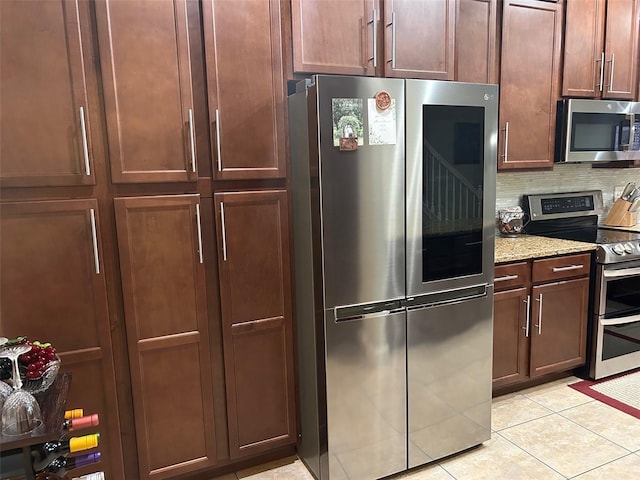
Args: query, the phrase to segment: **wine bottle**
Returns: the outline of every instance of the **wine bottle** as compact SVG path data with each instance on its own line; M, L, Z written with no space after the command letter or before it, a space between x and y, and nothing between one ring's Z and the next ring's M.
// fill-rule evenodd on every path
M53 441L39 445L33 452L34 459L33 464L34 471L42 471L58 457L66 454L89 449L99 446L99 435L98 433L77 437L73 437L67 440Z
M63 423L63 428L70 431L76 430L84 428L93 427L99 425L99 418L98 414L93 414L91 415L84 416L76 418L65 419Z
M83 409L73 409L71 410L66 410L64 414L64 418L65 420L79 418L85 415Z
M61 456L57 458L46 467L45 472L50 473L54 473L62 477L66 472L72 469L100 462L100 452L96 452L90 454L68 458L64 456Z

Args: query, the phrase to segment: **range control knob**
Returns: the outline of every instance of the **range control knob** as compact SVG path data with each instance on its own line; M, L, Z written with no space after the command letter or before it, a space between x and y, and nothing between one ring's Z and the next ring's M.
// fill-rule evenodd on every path
M618 255L623 255L625 252L624 246L621 244L614 244L612 248L613 252Z
M634 253L634 249L632 244L630 243L625 243L624 246L624 250L627 254L631 254Z

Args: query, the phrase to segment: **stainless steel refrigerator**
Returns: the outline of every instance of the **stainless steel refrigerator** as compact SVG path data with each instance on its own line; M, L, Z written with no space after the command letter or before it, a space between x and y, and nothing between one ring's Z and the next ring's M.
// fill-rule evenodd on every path
M482 443L490 438L495 191L498 86L436 81L314 75L311 81L300 82L289 98L289 110L294 236L295 295L301 432L297 452L314 476L321 480L366 480L380 478L422 465Z

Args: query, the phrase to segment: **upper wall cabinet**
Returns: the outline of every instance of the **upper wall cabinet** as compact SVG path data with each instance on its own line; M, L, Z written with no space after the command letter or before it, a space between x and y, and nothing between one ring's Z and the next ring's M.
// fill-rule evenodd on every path
M455 64L455 80L463 82L490 83L498 83L498 67L496 51L497 37L497 11L496 0L457 0L455 48L454 56Z
M496 82L495 42L496 36L496 0L432 0L426 1L404 0L329 0L320 2L315 0L291 0L294 71L304 73L348 74L405 78L415 78L489 82Z
M562 95L569 96L593 98L634 99L638 60L638 26L639 0L568 0L566 7L566 22Z
M243 179L285 178L286 174L284 105L285 87L282 58L280 2L276 0L256 1L252 0L219 1L205 0L202 4L204 26L208 92L214 165L214 179Z
M500 110L500 137L498 170L553 167L556 109L556 103L559 96L559 84L563 4L537 0L504 0L502 38Z
M0 148L0 177L2 186L51 186L95 184L90 133L93 129L89 119L88 86L95 85L92 64L90 13L87 2L38 0L28 1L2 0L0 4L0 68L2 75L0 86L0 136L2 140Z
M386 77L439 79L454 80L454 49L456 0L433 0L425 2L417 2L413 0L384 0L384 39L385 65L384 72Z
M294 71L302 72L372 76L376 75L376 67L383 64L378 57L377 35L380 12L379 0L330 0L326 1L306 0L291 0L292 19L293 55Z
M186 5L186 0L151 2L139 0L135 1L102 0L96 3L96 16L98 31L112 181L116 183L181 182L197 180L197 160L189 44Z

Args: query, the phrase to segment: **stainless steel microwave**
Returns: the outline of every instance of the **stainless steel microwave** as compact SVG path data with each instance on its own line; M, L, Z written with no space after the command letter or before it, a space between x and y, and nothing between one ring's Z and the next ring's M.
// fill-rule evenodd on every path
M633 102L609 100L565 99L558 102L555 162L607 162L621 160L640 160L640 102Z

